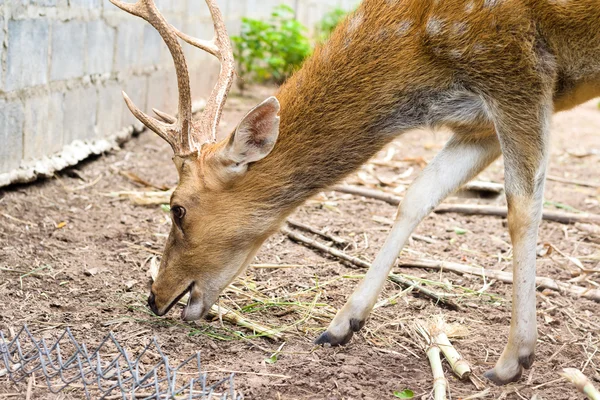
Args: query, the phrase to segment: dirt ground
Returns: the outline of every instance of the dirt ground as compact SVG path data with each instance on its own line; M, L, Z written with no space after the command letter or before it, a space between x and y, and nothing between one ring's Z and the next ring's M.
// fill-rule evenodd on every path
M116 150L57 174L55 178L0 190L0 328L8 337L25 323L40 337L52 338L67 326L90 348L111 330L133 355L154 336L174 364L201 350L204 369L215 379L236 370L236 388L248 399L393 399L395 391L411 389L419 400L431 398L432 374L423 350L409 332L413 320L443 314L449 323L459 325L464 333L452 339L459 351L472 365L480 387L456 379L444 363L452 399L462 399L480 392L481 399L584 399L571 385L560 379L558 372L567 367L580 368L600 386L600 303L547 291L537 291L539 338L535 366L518 383L496 388L481 376L496 361L506 342L510 315L510 285L476 277L407 268L394 270L421 279L436 290L453 293L463 309L451 312L414 293L399 294L403 289L389 281L380 299L396 298L375 310L362 331L344 348L317 348L312 343L356 285L362 272L296 243L279 233L267 241L253 264L222 298L222 304L235 308L248 319L283 331L284 341L276 342L219 320L183 324L177 309L160 319L151 315L145 306L150 282L148 274L149 258L161 253L169 227L168 215L161 206L142 207L109 195L115 191L152 190L122 175L130 172L158 186L174 187L177 179L168 145L147 131ZM433 243L412 239L401 257L451 261L498 270L510 269L511 249L505 218L434 213L421 224L416 233L434 239ZM383 202L329 191L307 202L292 218L349 240L344 252L371 261L381 246L396 208ZM554 117L552 156L549 171L551 176L600 184L600 110L596 101ZM539 244L551 243L558 251L538 257L538 275L591 288L600 285L600 273L581 274L581 268L600 270L600 233L590 225L567 225L544 221L541 226ZM382 161L365 166L346 182L396 191L398 195L449 138L446 132L413 132L401 137L375 158ZM579 211L600 214L600 189L550 180L547 184L545 207L550 210ZM231 97L223 123L223 131L229 131L250 106L260 99L255 97ZM447 202L505 205L504 195L493 197L462 192ZM0 377L0 398L25 398L27 383L14 384ZM77 391L51 396L39 378L30 398L83 398ZM497 161L478 178L503 183L502 161Z

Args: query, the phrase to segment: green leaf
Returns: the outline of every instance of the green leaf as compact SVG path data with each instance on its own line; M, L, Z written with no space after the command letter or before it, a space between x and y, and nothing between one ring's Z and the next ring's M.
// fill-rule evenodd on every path
M463 235L469 232L467 229L462 228L458 227L454 227L453 229L455 233L459 235Z
M269 364L274 364L278 361L277 354L273 354L270 358L265 359L265 362Z
M409 389L406 389L402 391L394 391L393 393L395 397L402 399L413 399L414 397L414 393L413 391Z
M160 206L162 211L169 213L170 211L170 206L167 204L163 204Z

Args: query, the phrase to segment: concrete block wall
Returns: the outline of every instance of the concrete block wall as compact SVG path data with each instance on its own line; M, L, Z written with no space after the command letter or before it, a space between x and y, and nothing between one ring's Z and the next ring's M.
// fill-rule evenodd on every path
M157 32L147 23L118 9L107 0L0 0L0 187L15 182L26 182L76 163L93 153L106 151L143 126L127 110L120 92L125 90L138 107L148 112L154 107L173 114L177 107L177 93L176 78L170 54ZM268 16L275 5L285 3L296 9L298 18L311 29L326 12L337 6L349 9L355 6L358 0L218 0L231 36L239 33L241 16L257 18ZM209 39L212 35L212 22L204 0L156 0L157 5L169 22L191 35ZM194 99L199 99L209 94L220 65L211 56L183 43L187 58Z

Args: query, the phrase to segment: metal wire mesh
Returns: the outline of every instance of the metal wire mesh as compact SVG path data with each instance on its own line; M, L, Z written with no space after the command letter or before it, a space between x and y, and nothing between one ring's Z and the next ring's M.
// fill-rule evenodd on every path
M134 360L119 343L111 331L94 350L89 351L86 346L75 339L68 327L54 340L36 339L26 325L9 342L6 338L4 332L0 330L0 379L8 378L14 382L21 382L33 374L38 379L42 376L52 394L68 388L81 391L87 399L175 399L223 399L240 400L244 397L234 389L234 374L215 382L209 383L207 373L201 372L201 361L199 352L184 361L176 367L170 366L168 357L164 354L155 337L145 346Z

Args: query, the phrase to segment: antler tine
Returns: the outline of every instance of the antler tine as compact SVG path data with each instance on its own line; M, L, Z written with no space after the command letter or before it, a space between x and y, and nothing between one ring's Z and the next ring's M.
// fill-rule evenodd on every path
M211 14L213 21L215 36L212 40L208 41L194 38L174 28L175 33L183 40L192 45L206 51L218 58L221 62L221 69L218 80L207 102L204 113L200 118L197 125L200 130L199 135L210 135L211 141L216 141L217 128L219 123L222 111L234 78L235 70L235 63L229 37L227 32L223 15L214 0L205 0Z
M171 26L160 13L156 7L153 0L139 0L135 3L128 3L118 0L110 0L112 4L127 12L137 16L149 22L159 33L168 47L173 59L176 71L179 95L179 99L177 119L172 124L167 124L147 115L134 105L125 94L125 101L132 112L142 123L155 132L169 143L176 154L187 154L192 151L190 137L192 121L192 103L191 98L189 76L184 54L175 32ZM166 121L161 114L156 113L160 118Z
M171 124L175 123L177 119L174 117L155 108L153 108L152 111L164 122Z

